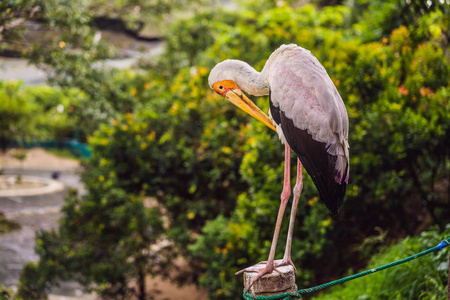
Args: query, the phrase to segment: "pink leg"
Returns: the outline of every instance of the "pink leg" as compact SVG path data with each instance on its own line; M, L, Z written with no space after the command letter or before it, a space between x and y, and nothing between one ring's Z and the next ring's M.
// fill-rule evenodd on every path
M295 217L298 205L299 200L303 186L302 173L302 165L299 159L297 159L298 163L297 164L297 175L296 182L295 186L293 190L293 201L290 218L288 235L286 245L284 256L281 262L277 261L275 265L277 266L287 265L291 265L294 269L296 274L297 271L291 259L291 248L293 232Z
M258 272L258 274L252 283L247 287L247 292L253 284L261 277L266 274L270 274L274 270L279 271L274 268L274 260L277 242L285 209L291 192L290 189L290 148L286 143L285 148L285 158L284 177L284 181L283 190L281 194L281 202L277 218L274 234L270 251L268 260L264 269L262 269L255 267L249 267L240 271L235 274L237 275L243 272Z

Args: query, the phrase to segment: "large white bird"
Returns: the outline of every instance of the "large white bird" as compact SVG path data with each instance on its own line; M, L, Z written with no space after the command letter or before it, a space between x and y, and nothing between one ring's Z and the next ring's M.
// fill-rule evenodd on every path
M216 65L211 71L209 78L209 84L212 89L278 133L279 138L285 146L285 158L284 185L273 239L268 260L264 269L249 267L238 272L259 272L253 283L265 274L270 273L279 266L290 264L295 268L290 256L294 221L302 186L302 164L311 177L319 192L320 199L327 207L333 215L337 214L343 202L349 175L348 115L344 104L334 84L321 64L309 51L294 44L283 45L272 53L260 73L246 63L238 60L226 60ZM284 211L290 196L290 148L298 155L297 179L293 192L293 200L286 249L283 259L275 261L275 251ZM271 119L258 108L241 90L256 96L269 95Z

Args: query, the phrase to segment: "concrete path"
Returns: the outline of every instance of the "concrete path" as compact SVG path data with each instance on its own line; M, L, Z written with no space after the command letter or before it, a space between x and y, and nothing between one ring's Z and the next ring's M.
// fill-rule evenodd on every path
M80 194L84 194L85 190L79 178L80 166L79 162L71 159L60 158L40 148L28 150L27 157L22 164L12 157L12 151L0 155L0 167L5 175L16 175L20 173L25 176L51 179L53 172L59 172L58 182L64 186L49 193L43 193L36 195L23 196L21 193L11 194L7 196L0 196L0 210L5 214L6 218L17 223L21 226L20 230L11 232L0 236L0 283L8 287L16 287L19 281L20 272L25 264L32 261L37 261L38 257L34 251L35 243L35 232L39 230L49 230L58 228L58 219L62 217L61 209L64 204L64 197L69 187L78 189ZM84 295L79 285L72 283L63 283L60 288L52 292L50 299L95 299L94 295Z

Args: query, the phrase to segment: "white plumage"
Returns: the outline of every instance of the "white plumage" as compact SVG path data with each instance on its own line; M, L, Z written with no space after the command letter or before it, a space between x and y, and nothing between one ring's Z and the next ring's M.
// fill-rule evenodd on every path
M296 45L291 44L282 46L273 53L268 61L268 81L272 91L271 100L275 106L280 108L289 119L293 120L294 125L299 129L306 130L311 134L314 140L327 144L327 152L338 157L336 167L343 175L349 158L348 129L348 115L344 104L334 84L321 64L309 51ZM283 132L277 129L280 139L284 140ZM348 176L348 167L347 169L346 180Z
M215 82L222 80L233 80L239 88L252 95L259 96L269 95L269 89L272 93L270 98L275 107L279 107L297 128L308 131L314 140L327 144L327 152L338 157L336 161L336 169L348 181L349 168L347 166L349 158L348 129L348 115L344 104L334 84L328 75L325 69L311 52L294 44L281 46L271 54L262 71L258 72L247 63L237 60L225 60L214 67L209 76L209 84L211 88ZM279 125L276 125L278 135L283 144L287 141Z

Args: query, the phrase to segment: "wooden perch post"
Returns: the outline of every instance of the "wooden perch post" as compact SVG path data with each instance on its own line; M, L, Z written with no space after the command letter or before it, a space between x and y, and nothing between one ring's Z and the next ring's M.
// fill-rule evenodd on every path
M294 267L290 266L282 266L277 268L281 273L274 271L270 274L266 274L257 281L254 284L250 289L249 292L255 296L268 296L291 292L294 290L295 284L295 278ZM258 274L255 272L244 272L244 288L246 289L251 283ZM257 265L262 269L266 266L263 262Z

